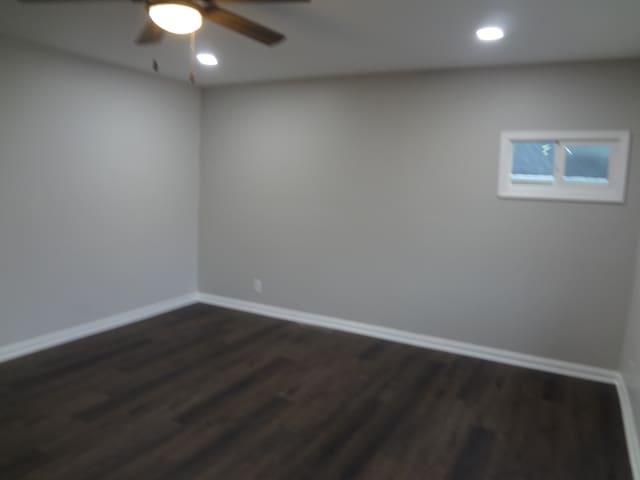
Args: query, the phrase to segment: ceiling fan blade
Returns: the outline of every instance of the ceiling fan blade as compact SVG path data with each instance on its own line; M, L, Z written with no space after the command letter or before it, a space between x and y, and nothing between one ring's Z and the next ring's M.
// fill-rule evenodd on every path
M137 38L136 43L140 45L156 43L160 42L164 34L164 30L157 26L153 21L149 19L139 37Z
M217 0L216 3L258 3L256 4L267 3L271 4L280 3L310 3L312 0Z
M44 4L49 3L83 3L81 2L87 3L99 1L104 1L102 0L17 0L21 3L40 3ZM145 0L126 0L136 3L139 3ZM126 1L122 0L120 1Z
M285 39L284 35L227 10L216 7L213 5L204 9L203 14L208 20L251 38L266 45L273 45Z

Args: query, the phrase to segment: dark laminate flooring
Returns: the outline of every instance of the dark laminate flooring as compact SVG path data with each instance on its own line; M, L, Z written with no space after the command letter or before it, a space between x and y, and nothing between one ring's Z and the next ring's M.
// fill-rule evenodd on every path
M0 479L105 479L298 479L597 480L632 479L615 387L279 321L224 309L198 305L0 365Z

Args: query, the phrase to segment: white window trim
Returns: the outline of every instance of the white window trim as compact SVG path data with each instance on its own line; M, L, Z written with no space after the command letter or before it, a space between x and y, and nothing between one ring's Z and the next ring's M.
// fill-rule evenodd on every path
M629 160L630 132L625 130L599 130L597 131L505 131L501 133L500 161L498 176L498 197L503 198L513 198L611 203L625 203L627 173ZM513 147L513 141L556 141L561 143L572 142L610 143L612 150L609 166L609 183L600 185L565 182L562 177L566 155L565 149L556 149L554 184L514 183L511 178Z

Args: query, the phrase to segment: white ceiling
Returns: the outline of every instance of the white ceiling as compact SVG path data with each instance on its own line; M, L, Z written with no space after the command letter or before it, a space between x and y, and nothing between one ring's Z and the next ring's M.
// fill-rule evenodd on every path
M198 83L205 85L275 79L452 67L631 57L640 57L640 0L313 0L308 4L247 5L231 4L226 7L284 33L289 38L282 44L270 48L210 23L197 34L198 49L214 51L221 64L213 69L197 68ZM141 47L133 44L146 18L144 6L124 0L80 1L50 5L20 3L16 0L0 0L0 32L114 64L151 72L152 58L157 58L162 74L179 79L188 78L190 59L188 38L169 35L160 46ZM474 37L475 28L486 24L499 24L506 30L506 38L497 44L481 44Z

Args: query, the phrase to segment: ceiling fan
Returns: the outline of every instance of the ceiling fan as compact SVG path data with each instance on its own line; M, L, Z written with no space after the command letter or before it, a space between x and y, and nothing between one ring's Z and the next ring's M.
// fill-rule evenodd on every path
M270 46L278 43L285 39L284 35L237 14L218 6L219 3L256 3L265 4L285 2L305 3L311 0L130 0L136 3L143 3L148 11L149 19L142 32L135 42L140 45L151 44L160 42L166 32L178 34L188 34L196 31L202 26L203 18L234 31L266 45ZM65 2L74 0L19 0L24 3L54 3Z

